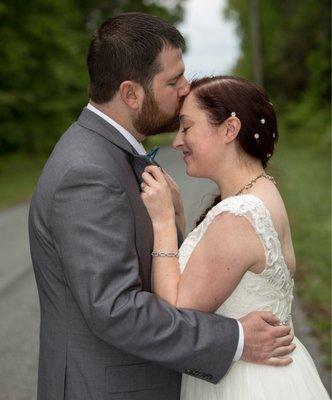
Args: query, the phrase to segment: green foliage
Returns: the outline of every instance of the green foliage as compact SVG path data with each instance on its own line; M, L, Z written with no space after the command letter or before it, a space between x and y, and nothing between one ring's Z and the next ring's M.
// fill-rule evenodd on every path
M306 307L314 329L321 339L323 347L327 354L326 363L331 367L330 305L331 301L330 283L331 279L331 123L330 103L331 83L331 9L329 0L316 1L312 0L260 0L260 10L264 85L280 115L279 124L280 140L273 163L272 174L277 177L289 214L298 267L296 277L297 291ZM237 27L242 43L242 53L234 73L253 79L252 64L249 9L250 2L246 0L229 0L225 15L237 22Z
M155 14L173 23L179 22L183 16L182 0L175 0L171 2L135 0L131 1L119 0L108 1L96 0L0 0L0 35L1 39L0 54L0 119L1 123L0 140L0 155L15 151L23 151L31 153L48 153L59 136L75 120L81 109L87 102L87 86L88 78L85 64L86 52L92 33L104 20L113 15L125 11L140 11Z
M305 98L312 97L318 105L326 106L330 99L331 87L331 65L330 61L331 45L331 8L329 0L322 0L318 3L314 0L299 1L289 0L260 0L261 32L264 84L271 97L283 103L287 101L301 101ZM242 41L242 54L235 72L252 80L251 36L250 35L249 4L248 0L229 0L225 13L227 17L237 22L238 32Z
M0 33L3 42L0 48L0 58L6 61L1 63L0 72L0 117L3 122L0 139L2 150L13 149L22 149L33 152L49 149L64 125L68 124L70 117L77 108L83 102L86 82L84 67L84 49L87 38L86 33L80 28L82 24L82 17L79 11L72 2L64 0L49 1L41 0L32 1L16 1L14 7L11 1L2 1Z
M295 141L294 136L307 136L307 131L303 128L299 132L297 127L296 135L282 135L276 153L271 172L277 178L278 184L286 204L292 230L292 235L297 261L297 270L295 278L296 290L302 301L305 305L315 333L320 337L326 357L326 365L331 367L331 338L330 334L331 326L330 314L331 294L330 286L331 278L330 260L331 250L331 196L330 185L331 179L330 156L330 147L323 136L314 136L317 140L312 140L309 146L308 142ZM324 128L319 114L309 118L309 125ZM285 131L285 124L282 119L281 130Z
M28 201L36 184L42 168L46 160L46 156L36 156L33 158L29 155L17 153L7 155L0 157L0 210L10 206L16 205L16 204Z

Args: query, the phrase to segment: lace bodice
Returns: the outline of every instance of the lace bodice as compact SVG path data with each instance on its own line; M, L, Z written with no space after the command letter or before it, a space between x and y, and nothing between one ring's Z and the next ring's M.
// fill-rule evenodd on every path
M281 321L286 323L291 322L291 306L293 295L293 289L294 283L283 256L280 242L269 212L262 201L257 196L250 195L245 195L230 197L220 202L211 209L199 226L194 229L187 237L183 243L179 251L179 260L181 272L183 272L192 252L202 237L215 216L223 212L228 212L238 216L242 216L248 219L254 228L262 243L265 251L266 259L266 265L263 271L259 275L248 270L244 275L238 285L229 297L218 309L215 313L234 318L239 318L248 313L255 310L263 310L273 312Z

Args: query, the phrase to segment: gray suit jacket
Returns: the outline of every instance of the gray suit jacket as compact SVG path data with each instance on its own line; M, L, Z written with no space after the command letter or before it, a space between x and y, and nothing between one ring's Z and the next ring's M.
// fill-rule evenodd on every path
M58 142L44 168L31 202L29 220L30 247L39 294L41 311L38 400L179 400L181 373L190 374L216 384L228 370L236 350L238 339L238 326L235 320L187 309L176 309L151 294L150 276L153 233L151 222L140 196L140 188L133 170L134 150L116 129L88 109L84 109L77 122L73 124Z

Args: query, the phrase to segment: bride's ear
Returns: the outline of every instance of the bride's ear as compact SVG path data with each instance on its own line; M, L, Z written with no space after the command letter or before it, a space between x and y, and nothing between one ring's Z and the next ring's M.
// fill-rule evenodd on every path
M241 124L240 120L236 117L230 117L223 123L224 127L224 133L226 141L226 143L233 142L231 141L235 140L241 128Z

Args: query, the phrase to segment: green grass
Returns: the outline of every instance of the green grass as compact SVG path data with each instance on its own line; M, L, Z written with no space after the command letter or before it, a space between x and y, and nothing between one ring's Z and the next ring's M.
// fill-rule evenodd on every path
M0 157L0 209L2 209L27 201L31 195L40 174L42 168L45 162L46 158L41 156L32 157L27 155L19 154L14 154Z
M326 135L315 135L316 139L309 143L300 136L301 132L297 134L297 139L283 140L279 143L270 171L277 179L279 187L285 201L290 220L294 245L297 259L297 270L295 278L296 291L305 307L314 332L320 339L323 351L326 356L326 365L331 369L331 318L331 217L331 180L330 145Z

